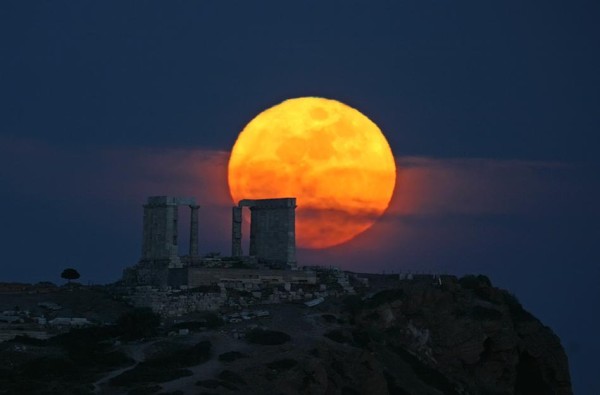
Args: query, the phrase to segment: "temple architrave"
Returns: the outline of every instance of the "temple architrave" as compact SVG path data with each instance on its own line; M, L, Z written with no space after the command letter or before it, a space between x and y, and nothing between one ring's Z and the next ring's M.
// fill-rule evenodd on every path
M296 198L242 200L232 210L232 257L199 257L198 223L199 207L193 197L184 197L154 196L149 198L143 208L142 254L138 264L124 270L123 281L126 285L149 285L161 287L193 287L227 281L264 278L271 282L275 281L314 282L314 274L306 273L297 270L295 237L295 220ZM189 255L180 256L178 250L178 211L181 206L189 206L190 213ZM250 232L249 255L244 255L242 251L242 209L247 206L250 211Z
M198 213L199 207L194 198L179 198L163 196L149 197L147 203L143 207L144 211L143 216L143 234L141 262L161 261L172 267L176 267L180 266L180 259L178 253L178 208L181 206L189 206L190 214L189 256L194 257L198 256Z
M232 208L232 257L242 257L242 207L249 207L251 214L251 218L249 255L257 257L260 262L283 268L296 268L295 219L296 198L281 198L279 199L245 200L241 200L238 206Z

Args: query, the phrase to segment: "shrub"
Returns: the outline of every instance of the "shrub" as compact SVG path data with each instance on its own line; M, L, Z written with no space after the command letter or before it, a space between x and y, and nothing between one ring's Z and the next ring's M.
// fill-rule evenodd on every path
M196 382L196 386L199 386L207 388L214 389L220 386L220 381L215 379L208 379L204 380L200 380Z
M380 343L384 342L384 338L383 333L379 330L373 327L368 327L367 330L370 339L376 343Z
M367 307L374 308L386 303L390 303L399 300L405 299L406 295L402 289L390 289L384 290L379 292L366 301Z
M379 312L375 311L373 311L364 317L366 320L375 321L379 320L381 318Z
M247 341L251 343L265 345L278 345L283 344L291 340L291 337L286 333L278 331L257 329L254 329L247 332L246 337Z
M205 328L212 329L218 328L224 324L224 323L221 317L215 313L211 312L206 312L201 315L198 320L178 323L172 326L175 329L182 329L197 330Z
M172 328L176 330L183 329L194 330L198 330L203 329L207 327L207 325L206 321L185 321L187 322L183 322L175 324L174 324Z
M141 363L141 365L152 367L156 367L179 368L193 366L203 363L210 359L212 344L208 341L202 341L189 348L185 348L165 351L152 357Z
M41 357L26 363L21 368L21 372L20 372L24 379L32 380L49 379L55 379L59 378L66 381L77 380L78 376L82 373L81 367L73 363L70 359L58 357Z
M369 333L365 330L358 329L354 329L352 332L353 342L355 346L362 348L366 348L370 341L370 337Z
M338 329L334 329L325 333L324 336L336 342L341 343L351 343L351 339L346 336L343 332L343 331Z
M47 342L46 340L39 339L30 337L26 335L17 335L16 337L9 341L26 345L37 346L44 346L48 343Z
M111 345L106 341L116 337L120 333L115 326L105 326L103 327L93 327L78 329L73 329L69 332L54 337L46 341L50 344L59 346L67 351L69 358L79 366L83 366L95 368L112 368L120 366L127 366L133 362L123 352L117 351L109 351Z
M163 388L159 385L152 385L150 386L143 386L135 388L132 389L128 391L128 395L149 395L154 394L161 390Z
M237 360L237 359L246 358L248 357L248 355L235 351L231 351L219 355L218 358L219 361L227 362L231 362Z
M123 338L127 340L134 340L155 335L160 322L160 316L152 311L150 308L137 308L120 316L117 322L117 325L122 334Z
M294 367L298 364L298 361L289 358L285 358L285 359L276 360L266 364L266 366L270 369L280 371L285 371L290 369Z
M359 311L363 309L364 306L360 296L356 295L350 295L345 298L344 297L342 310L352 315L356 315Z
M337 322L337 318L334 315L330 314L323 314L321 317L323 318L325 322L329 323L333 323Z
M245 385L246 383L244 379L241 376L234 372L227 370L223 370L217 377L222 381L231 383L236 384L240 384Z
M212 329L217 328L223 325L224 323L221 317L215 313L211 312L209 312L204 315L204 319L206 319L207 324L207 328Z
M119 330L116 326L95 326L93 327L75 329L71 329L69 332L55 336L47 341L51 344L60 346L70 351L83 351L87 352L91 350L96 350L106 348L107 345L101 343L119 336L121 332Z
M192 371L185 369L172 369L161 367L147 366L140 364L134 368L126 371L110 380L110 384L114 386L129 386L137 384L156 383L168 382L179 378L193 375Z
M131 365L134 363L134 360L128 357L124 352L120 351L113 351L106 353L99 353L94 355L93 362L96 365L108 368L112 368Z

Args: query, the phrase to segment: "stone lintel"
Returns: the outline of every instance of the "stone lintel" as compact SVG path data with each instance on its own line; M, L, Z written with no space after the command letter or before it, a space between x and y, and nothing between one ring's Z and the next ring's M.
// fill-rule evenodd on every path
M161 196L152 196L148 197L146 206L177 206L181 205L196 206L197 204L195 198L191 197L183 197Z
M265 199L244 199L239 202L238 207L248 207L252 209L259 209L264 208L268 209L273 208L296 208L296 198L289 197L287 198Z

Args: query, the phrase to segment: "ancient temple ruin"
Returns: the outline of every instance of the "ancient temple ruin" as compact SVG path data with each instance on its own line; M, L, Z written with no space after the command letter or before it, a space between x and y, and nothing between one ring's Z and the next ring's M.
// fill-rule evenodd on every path
M167 286L172 283L185 281L185 266L198 257L198 213L199 207L193 197L186 197L153 196L148 198L146 203L143 207L143 225L141 257L137 265L124 270L123 281L128 284L137 285L146 285ZM190 232L189 255L179 256L178 215L179 206L188 206L190 210Z
M251 216L249 255L258 257L259 262L280 266L292 268L296 267L295 224L295 218L296 198L281 198L277 199L241 200L238 206L232 208L232 257L242 256L242 207L250 207Z
M138 264L124 271L123 282L132 285L179 286L195 286L206 283L208 279L227 277L230 281L232 277L246 278L260 276L288 278L305 277L296 271L295 220L296 198L242 200L232 211L232 257L199 257L198 206L194 198L185 197L155 196L149 197L144 207L142 245L142 253ZM178 211L181 206L188 206L190 211L189 255L179 256ZM244 255L242 251L242 209L247 206L250 211L250 230L249 255ZM297 274L284 274L292 270ZM246 272L253 269L256 273ZM269 271L276 271L275 275Z
M194 198L159 196L148 198L147 203L143 207L144 211L143 218L142 254L140 262L149 261L160 261L175 267L180 266L180 258L178 252L178 208L181 206L189 206L190 214L189 257L198 257L198 213L199 207Z

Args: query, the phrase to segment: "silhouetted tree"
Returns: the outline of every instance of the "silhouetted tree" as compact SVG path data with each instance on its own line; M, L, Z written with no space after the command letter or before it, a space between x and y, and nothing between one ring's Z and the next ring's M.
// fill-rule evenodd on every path
M67 268L61 273L61 277L67 280L70 283L72 279L73 280L80 278L80 275L77 270L76 270L72 268Z

